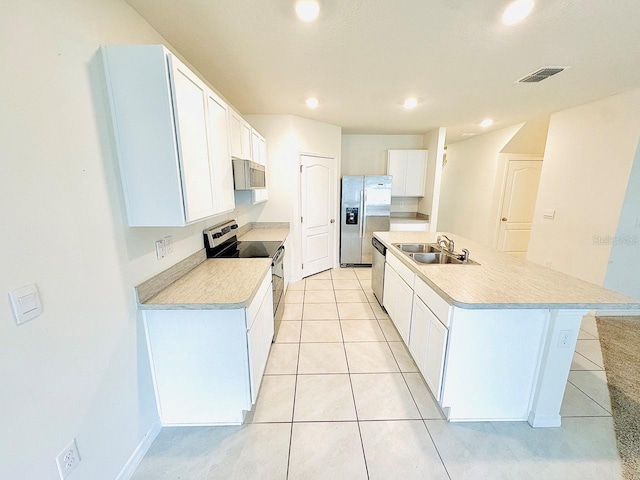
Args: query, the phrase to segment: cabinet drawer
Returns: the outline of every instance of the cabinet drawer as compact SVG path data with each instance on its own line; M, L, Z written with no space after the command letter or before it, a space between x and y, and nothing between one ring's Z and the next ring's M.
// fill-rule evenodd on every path
M414 288L415 274L395 256L388 251L387 250L386 261L396 272L412 289Z
M417 277L415 280L414 289L415 293L429 308L447 328L449 326L449 321L451 306L443 299L430 287L426 283Z

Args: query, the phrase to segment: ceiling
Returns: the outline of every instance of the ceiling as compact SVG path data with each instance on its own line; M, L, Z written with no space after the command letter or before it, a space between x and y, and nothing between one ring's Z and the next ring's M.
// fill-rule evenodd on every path
M486 116L496 121L490 130L547 115L560 110L640 86L640 2L636 0L537 0L532 14L520 25L506 27L499 20L508 0L321 0L320 18L312 23L302 23L295 15L292 0L126 0L243 114L293 114L342 126L344 133L396 134L423 133L441 125L447 127L447 143L465 139L461 134L485 132L478 124ZM567 66L571 68L538 84L514 84L517 79L544 66ZM409 111L402 108L405 97L418 97L418 108ZM321 105L314 111L306 107L305 101L308 96L317 96Z

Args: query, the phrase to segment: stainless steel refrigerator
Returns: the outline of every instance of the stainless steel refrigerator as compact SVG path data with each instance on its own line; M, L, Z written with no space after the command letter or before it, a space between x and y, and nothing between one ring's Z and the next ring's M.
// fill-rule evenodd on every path
M371 265L373 252L372 248L372 234L376 231L388 231L390 223L391 186L392 176L342 176L340 264L342 265Z

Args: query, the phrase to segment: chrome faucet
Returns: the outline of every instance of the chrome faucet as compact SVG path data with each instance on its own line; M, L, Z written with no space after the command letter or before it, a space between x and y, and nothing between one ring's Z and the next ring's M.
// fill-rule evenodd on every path
M445 235L442 235L437 237L437 243L440 248L449 252L453 254L454 252L454 241L450 239Z

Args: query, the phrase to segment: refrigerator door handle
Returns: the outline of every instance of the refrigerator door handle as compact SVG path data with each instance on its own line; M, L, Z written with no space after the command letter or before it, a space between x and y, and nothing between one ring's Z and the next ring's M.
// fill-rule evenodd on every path
M366 211L367 199L367 193L366 189L364 190L363 191L363 203L362 224L362 233L361 238L365 237L366 231L366 223L367 215Z
M364 197L365 191L361 189L360 196L360 221L359 238L362 238L364 230L363 231L364 215Z

